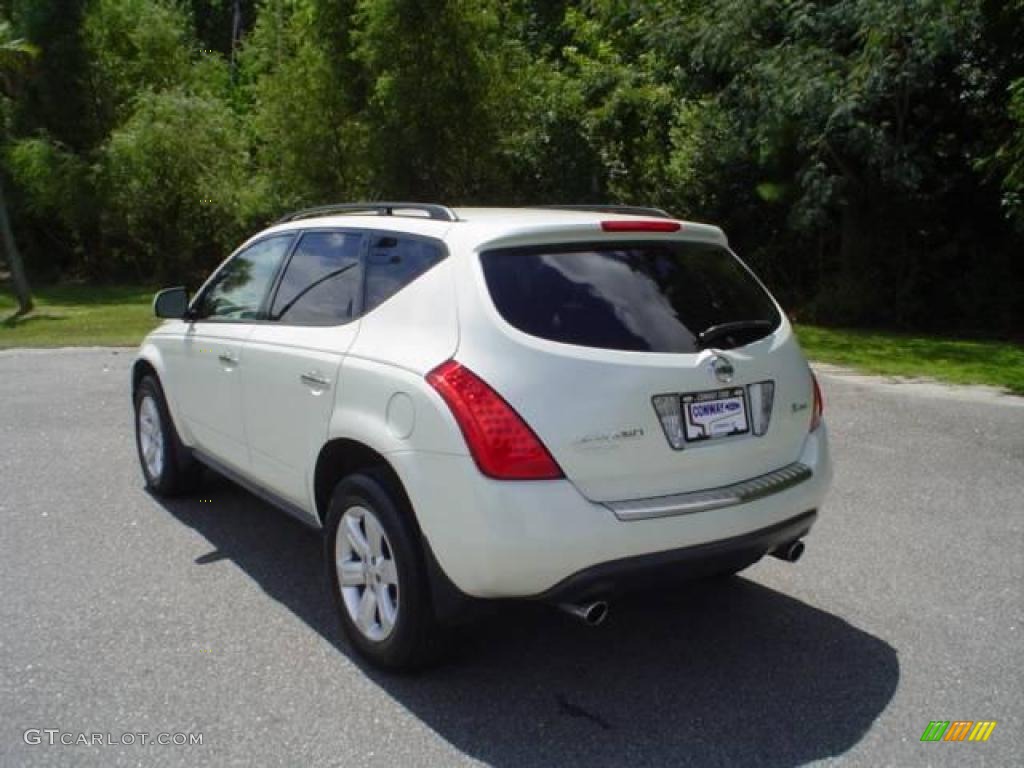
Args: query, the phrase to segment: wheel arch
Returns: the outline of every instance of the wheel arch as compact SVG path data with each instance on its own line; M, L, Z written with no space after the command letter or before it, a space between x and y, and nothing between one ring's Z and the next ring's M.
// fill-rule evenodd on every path
M351 437L337 437L328 441L321 447L314 466L313 489L315 511L320 523L324 524L331 495L336 484L345 477L361 470L373 469L383 474L395 492L399 494L405 510L409 515L415 526L417 535L422 536L410 498L400 477L394 468L384 455L365 443Z
M385 456L367 444L349 437L337 437L324 444L316 460L313 479L315 512L323 528L331 494L336 484L344 477L360 470L374 469L382 474L394 492L399 495L401 513L406 515L412 526L417 545L421 548L435 614L445 624L458 623L473 615L478 610L477 602L460 591L450 579L438 561L419 523L416 513L401 477Z
M176 397L168 388L167 374L160 350L152 341L146 341L132 363L131 372L131 396L133 403L140 383L145 376L150 375L154 377L161 389L172 421L183 443L187 446L191 446L193 442L191 434L181 418Z
M140 357L135 360L132 367L131 376L131 392L133 399L143 378L150 374L160 382L160 376L155 366L146 358Z

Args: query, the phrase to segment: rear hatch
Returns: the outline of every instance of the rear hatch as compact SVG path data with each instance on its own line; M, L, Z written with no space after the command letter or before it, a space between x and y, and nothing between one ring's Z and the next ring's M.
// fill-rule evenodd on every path
M481 249L479 256L480 323L466 323L460 357L511 404L542 441L572 483L587 497L599 501L618 501L720 487L781 468L798 459L811 418L812 387L809 372L787 322L763 286L722 242L663 235L647 236L622 232L601 239Z

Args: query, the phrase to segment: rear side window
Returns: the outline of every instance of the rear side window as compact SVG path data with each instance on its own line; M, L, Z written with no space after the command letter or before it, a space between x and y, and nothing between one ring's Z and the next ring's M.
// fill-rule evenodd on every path
M367 255L366 276L365 312L370 311L396 293L444 258L444 252L438 244L423 240L391 236L373 235Z
M706 347L731 348L762 338L777 329L781 320L773 302L749 272L727 249L713 244L674 241L611 244L575 244L492 250L480 255L486 282L495 306L506 321L523 332L552 341L595 348L666 353L692 353Z
M272 306L271 318L286 323L301 325L336 325L348 322L358 314L362 277L360 255L362 238L359 234L339 232L308 232L303 235L286 268Z

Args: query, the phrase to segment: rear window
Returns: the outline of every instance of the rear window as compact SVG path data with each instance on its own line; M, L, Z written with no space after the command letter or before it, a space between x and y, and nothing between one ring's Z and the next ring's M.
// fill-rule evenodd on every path
M692 353L708 347L731 348L765 337L778 328L781 319L775 305L753 276L726 248L712 244L676 241L610 244L577 244L492 250L482 253L481 260L488 289L499 313L509 324L530 335L563 343L596 348L663 353Z
M390 236L374 237L371 242L367 257L366 289L366 302L365 311L369 312L417 278L441 260L444 255L442 249L434 243L422 240Z

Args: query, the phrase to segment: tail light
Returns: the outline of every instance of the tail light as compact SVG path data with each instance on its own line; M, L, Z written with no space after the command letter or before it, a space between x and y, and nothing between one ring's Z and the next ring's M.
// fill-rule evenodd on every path
M482 473L492 478L506 480L530 480L555 479L563 477L562 471L536 435L511 406L485 382L467 368L454 360L449 360L428 374L427 381L443 398L451 410L461 430L476 464Z
M675 232L680 230L682 226L679 222L667 220L607 220L601 222L601 229L606 232Z
M813 399L812 416L810 426L810 431L814 431L821 425L822 421L824 404L821 390L817 379L812 371L811 376L813 387Z

